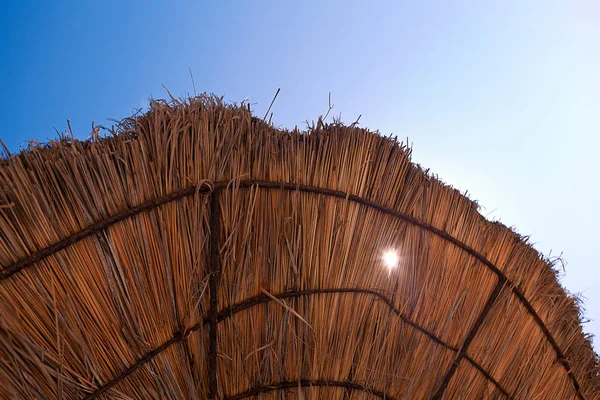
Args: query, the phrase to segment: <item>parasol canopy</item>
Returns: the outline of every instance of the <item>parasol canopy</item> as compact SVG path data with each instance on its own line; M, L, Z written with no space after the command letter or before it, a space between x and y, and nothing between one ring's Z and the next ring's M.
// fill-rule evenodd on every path
M600 399L598 359L582 331L577 301L561 288L551 262L510 229L481 217L475 203L410 162L410 149L394 140L355 126L319 123L305 131L282 131L256 118L245 106L228 105L213 97L203 96L180 101L154 101L148 112L125 120L100 140L96 131L84 142L65 137L46 146L31 145L29 149L0 161L0 398L5 399L489 399Z

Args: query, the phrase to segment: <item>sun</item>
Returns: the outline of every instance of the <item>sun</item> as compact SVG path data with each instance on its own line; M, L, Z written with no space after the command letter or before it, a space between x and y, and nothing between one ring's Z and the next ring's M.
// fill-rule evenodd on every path
M383 261L385 265L388 269L390 273L392 269L396 268L398 266L399 258L399 257L395 249L390 249L392 250L385 251L382 257Z

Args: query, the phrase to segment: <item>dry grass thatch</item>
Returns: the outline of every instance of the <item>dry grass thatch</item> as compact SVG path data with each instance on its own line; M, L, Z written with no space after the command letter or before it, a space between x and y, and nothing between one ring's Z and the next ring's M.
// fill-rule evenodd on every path
M0 398L7 399L114 399L277 398L422 399L431 398L600 399L597 358L581 330L577 305L560 287L550 263L511 230L480 217L475 204L451 188L428 176L410 161L410 150L397 142L359 128L319 124L308 132L282 132L254 118L246 108L221 104L220 100L201 96L181 103L154 102L147 114L125 121L110 138L85 142L64 139L45 148L34 147L0 163ZM382 252L392 247L400 253L400 266L389 272L381 262Z

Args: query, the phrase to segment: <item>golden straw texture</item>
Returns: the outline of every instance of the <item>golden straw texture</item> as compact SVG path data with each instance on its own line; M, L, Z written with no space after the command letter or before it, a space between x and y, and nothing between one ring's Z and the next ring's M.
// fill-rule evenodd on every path
M25 152L0 160L0 399L243 399L315 398L332 399L600 399L598 360L581 328L577 302L561 288L551 264L509 228L484 220L471 200L427 174L410 161L410 148L361 128L319 123L305 132L278 130L256 118L244 106L228 105L214 97L202 96L185 100L153 101L149 112L126 120L112 130L110 137L82 142L66 137L47 146L32 145ZM397 268L387 269L381 255L394 248L400 258Z

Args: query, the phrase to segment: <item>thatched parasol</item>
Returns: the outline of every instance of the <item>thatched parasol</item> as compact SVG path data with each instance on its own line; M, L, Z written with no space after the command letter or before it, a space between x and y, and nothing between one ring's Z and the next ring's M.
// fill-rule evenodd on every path
M597 359L581 329L577 304L559 285L552 265L509 228L484 220L472 201L428 175L410 161L410 150L398 142L358 128L319 123L307 132L283 132L255 118L245 107L225 105L217 99L201 97L181 102L154 102L147 114L129 119L113 130L114 137L78 142L67 137L43 148L35 147L3 161L0 169L0 397L4 399L198 399L289 398L411 399L496 398L535 399L600 399Z

